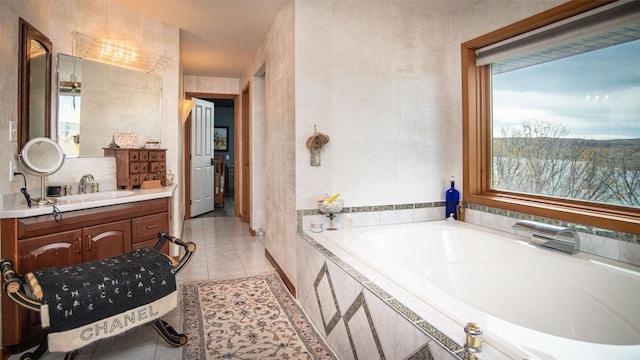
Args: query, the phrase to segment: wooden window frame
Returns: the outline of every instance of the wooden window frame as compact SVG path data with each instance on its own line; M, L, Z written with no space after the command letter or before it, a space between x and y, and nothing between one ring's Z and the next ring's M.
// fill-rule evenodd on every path
M463 132L463 200L467 203L486 206L612 230L636 234L640 233L640 210L626 207L555 198L491 189L491 162L490 75L489 66L477 67L475 50L556 22L612 2L599 0L574 0L566 3L461 44Z

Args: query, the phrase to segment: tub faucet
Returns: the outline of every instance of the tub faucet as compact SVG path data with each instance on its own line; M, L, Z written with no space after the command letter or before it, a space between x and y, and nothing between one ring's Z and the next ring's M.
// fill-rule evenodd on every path
M84 174L80 180L78 189L78 193L81 194L86 194L87 184L94 181L94 178L92 174Z
M573 229L566 227L558 226L531 221L524 220L516 223L512 228L515 230L523 231L531 233L532 239L540 239L545 241L539 244L540 246L550 248L572 254L579 252L580 248L580 242L578 233Z

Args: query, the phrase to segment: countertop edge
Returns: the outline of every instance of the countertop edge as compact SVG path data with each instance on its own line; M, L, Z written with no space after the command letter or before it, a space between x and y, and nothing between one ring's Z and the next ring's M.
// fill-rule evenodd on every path
M74 203L57 205L53 204L61 213L73 211L101 207L156 199L161 198L172 197L174 192L178 184L171 185L153 189L133 189L134 195L124 197L98 200L81 203ZM53 212L53 205L38 205L30 208L25 204L17 207L0 211L0 219L13 218L23 218L49 214Z

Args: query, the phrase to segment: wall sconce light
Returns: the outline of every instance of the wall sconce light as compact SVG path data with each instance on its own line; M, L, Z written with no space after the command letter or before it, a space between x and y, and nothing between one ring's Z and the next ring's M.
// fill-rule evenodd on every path
M129 68L149 73L159 70L172 60L164 56L142 51L124 41L109 39L103 39L73 31L73 55L79 57L98 61Z
M182 123L184 124L186 121L194 105L194 100L190 99L182 99L181 102L181 111Z

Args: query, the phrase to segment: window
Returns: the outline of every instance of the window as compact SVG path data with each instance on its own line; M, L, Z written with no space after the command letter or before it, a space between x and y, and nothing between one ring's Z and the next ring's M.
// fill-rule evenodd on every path
M640 54L640 7L638 2L620 2L604 6L600 3L573 1L533 17L468 42L462 45L464 124L464 199L468 202L622 231L637 233L640 223L640 83L640 68L636 65Z
M68 157L77 157L79 153L80 112L81 98L82 97L70 92L68 93L63 92L62 87L58 99L58 110L59 114L58 119L58 142L62 148L64 153Z
M507 62L491 63L492 173L492 188L520 192L640 208L640 65L640 39L621 44L517 69L503 71Z

